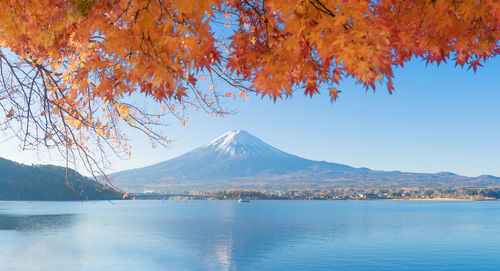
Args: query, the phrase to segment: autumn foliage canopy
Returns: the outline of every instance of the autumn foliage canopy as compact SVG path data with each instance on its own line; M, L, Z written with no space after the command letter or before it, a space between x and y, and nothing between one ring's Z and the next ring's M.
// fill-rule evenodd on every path
M338 82L350 76L370 90L382 86L393 92L393 69L417 57L431 63L451 62L474 70L499 53L500 23L500 0L388 0L374 1L352 0L225 0L12 0L0 2L0 66L1 70L0 105L4 112L2 128L10 128L26 147L41 145L58 147L62 154L81 158L89 164L96 163L89 143L129 154L130 150L121 127L127 125L141 130L160 143L168 144L158 125L162 125L162 115L176 116L183 124L189 117L186 108L203 109L216 117L228 113L220 101L253 92L276 100L299 92L312 96L327 88L332 100L338 99ZM137 97L147 98L144 105L137 104ZM222 82L223 88L216 87L213 82Z

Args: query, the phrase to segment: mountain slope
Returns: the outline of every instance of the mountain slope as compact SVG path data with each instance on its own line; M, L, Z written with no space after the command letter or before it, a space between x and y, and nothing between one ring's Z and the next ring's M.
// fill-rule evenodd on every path
M482 176L475 178L471 178L445 172L436 174L416 173L408 173L396 171L377 171L364 168L354 168L346 165L309 160L284 152L273 147L254 136L242 130L227 132L206 145L172 159L147 167L119 172L111 175L118 184L130 189L141 189L145 187L154 187L172 191L185 189L204 190L212 190L234 188L272 188L276 189L299 188L315 188L330 185L353 186L408 186L465 185L500 185L500 179L493 176Z
M87 200L104 199L119 196L119 193L109 188L105 187L81 175L74 171L70 170L69 175L69 181L75 191L66 185L66 169L62 167L48 165L30 166L17 163L6 159L0 158L0 200Z
M232 180L244 178L272 176L288 174L307 169L318 164L318 162L298 157L279 150L244 131L240 130L226 133L206 145L167 161L143 168L119 172L111 175L118 181L126 184L156 183L160 183L171 180L184 181L211 180ZM324 163L330 168L335 168L342 171L353 169L348 166L330 163Z

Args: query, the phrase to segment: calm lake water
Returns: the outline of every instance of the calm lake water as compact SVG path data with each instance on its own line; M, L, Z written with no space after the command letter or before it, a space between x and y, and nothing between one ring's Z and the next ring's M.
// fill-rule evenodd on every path
M0 202L0 270L228 270L500 270L500 202L414 202L392 201L253 201L249 203L239 203L232 201L121 201L117 202Z

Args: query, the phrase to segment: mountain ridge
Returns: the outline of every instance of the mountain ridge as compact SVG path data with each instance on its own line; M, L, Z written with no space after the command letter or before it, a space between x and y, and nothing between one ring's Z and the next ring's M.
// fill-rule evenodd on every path
M351 186L363 185L374 186L395 186L402 185L406 186L457 185L500 185L500 178L489 175L483 175L476 177L468 177L449 172L429 173L418 173L395 171L372 170L366 167L356 168L347 165L323 161L317 161L303 158L280 150L272 146L243 130L234 130L225 133L206 144L193 150L168 160L146 167L118 172L110 175L116 180L117 184L133 190L148 187L176 190L180 189L209 190L239 188L285 189L304 188L316 188L330 185Z

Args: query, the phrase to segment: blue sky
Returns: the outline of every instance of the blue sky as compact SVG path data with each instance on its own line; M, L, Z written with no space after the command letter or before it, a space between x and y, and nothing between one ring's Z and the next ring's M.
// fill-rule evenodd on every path
M202 113L193 113L186 127L175 123L165 129L175 143L171 149L152 148L145 136L132 134L133 156L129 161L114 160L112 171L141 167L169 159L207 143L228 130L243 129L282 150L306 158L346 164L357 167L367 167L380 170L396 170L418 172L431 172L448 171L469 176L488 174L500 176L500 88L498 81L500 70L500 57L489 61L475 73L450 64L426 66L421 60L414 60L395 72L395 93L390 96L382 86L374 93L354 84L353 80L345 80L339 87L342 91L340 98L331 104L325 87L321 95L310 98L298 92L294 97L274 103L268 99L250 95L249 102L239 101L228 104L232 109L237 109L238 113L221 119L211 118ZM59 159L46 157L40 162L34 153L19 152L14 142L0 143L0 156L23 163L61 163Z

